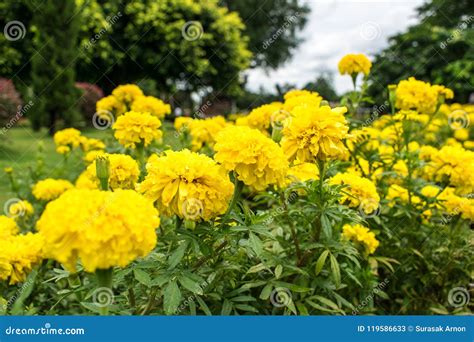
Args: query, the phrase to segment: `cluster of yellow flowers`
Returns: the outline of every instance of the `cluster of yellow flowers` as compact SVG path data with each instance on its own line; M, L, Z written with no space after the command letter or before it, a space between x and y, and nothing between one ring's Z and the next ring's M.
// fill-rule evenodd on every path
M252 110L248 115L240 117L236 120L236 125L243 126L247 126L251 128L257 129L267 134L271 124L274 123L274 120L278 120L278 116L281 110L282 110L283 104L279 102L275 102L269 104L263 105Z
M34 185L32 189L32 193L35 198L39 200L46 201L50 201L57 198L67 190L73 188L73 184L67 180L61 179L57 179L47 178L49 179L42 180L38 182Z
M119 117L113 126L115 133L115 137L119 142L119 143L125 147L134 148L138 145L147 146L155 140L162 138L162 132L158 129L161 127L161 123L159 119L146 112L141 112L129 111Z
M215 142L215 136L228 124L223 116L214 116L214 117L203 119L195 119L188 117L180 117L175 120L175 128L177 132L188 132L191 136L192 140L191 142L193 151L197 151L206 146L212 148Z
M255 190L260 191L264 190L270 185L283 185L288 169L288 162L280 146L258 130L243 126L229 126L224 129L217 135L214 149L216 153L215 158L217 162L221 163L226 170L235 172L238 179Z
M68 128L63 130L56 132L54 136L54 141L56 145L56 151L61 154L67 155L74 149L79 147L85 152L105 149L105 145L100 139L89 138L82 136L80 131L76 129L72 128Z
M348 188L343 189L340 201L342 203L348 203L348 207L354 207L359 208L366 214L370 214L378 209L380 200L375 184L369 179L357 175L352 173L347 172L337 174L329 180L330 184L339 185L346 185Z
M181 218L193 221L212 219L226 212L234 187L227 174L214 160L202 154L195 153L185 149L179 152L168 151L162 156L152 155L147 164L147 176L138 188L145 196L157 202L160 211L167 215L177 215Z
M74 271L79 259L87 272L93 272L97 269L107 269L114 266L124 267L138 257L146 256L155 246L157 241L155 230L160 224L158 213L151 202L132 190L118 190L111 192L81 189L74 189L67 192L56 200L49 203L37 224L38 231L44 238L44 252L46 257L55 259L63 264L70 270Z
M376 238L374 233L369 230L370 229L359 224L352 225L346 224L343 227L343 231L342 233L343 237L354 242L362 244L366 249L368 254L373 254L379 245L379 241Z
M444 103L444 100L453 98L454 94L450 89L437 85L432 86L430 83L417 80L413 77L411 77L407 80L402 80L396 87L395 93L396 99L395 103L397 108L407 110L414 109L421 113L432 114L438 105Z
M111 119L110 115L117 117L129 111L148 113L160 120L162 120L166 115L171 113L171 109L170 105L155 97L151 96L145 96L140 88L136 85L130 84L120 85L112 91L112 94L101 99L96 104L96 110L97 114L107 120Z
M363 54L347 54L339 61L338 67L340 74L344 75L346 74L352 76L361 73L365 75L368 75L372 66L371 61Z
M18 235L19 230L14 220L5 216L0 216L0 281L8 280L10 284L15 284L24 281L29 272L42 260L43 237L39 234L28 233L24 235Z

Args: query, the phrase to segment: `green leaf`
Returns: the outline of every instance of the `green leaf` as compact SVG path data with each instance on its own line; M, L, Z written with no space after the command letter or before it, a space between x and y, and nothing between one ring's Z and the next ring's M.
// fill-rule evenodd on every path
M206 303L202 300L202 298L198 296L196 299L199 304L201 309L205 312L206 315L211 316L212 316L212 314L209 308Z
M332 274L337 288L340 286L341 282L341 277L339 264L336 258L332 253L330 256L331 268Z
M266 267L264 264L260 263L260 264L253 266L246 272L248 273L255 273L263 271L263 270L267 268Z
M142 284L148 287L151 287L151 279L149 274L144 271L140 269L135 269L133 270L135 279Z
M313 298L319 301L323 304L335 310L339 310L340 309L337 304L330 300L330 299L320 296L316 295L311 297L313 300Z
M262 242L254 233L250 232L249 235L249 243L250 245L257 255L257 256L261 254L263 249L263 245Z
M260 294L259 298L263 300L268 300L270 296L273 289L273 285L271 284L267 284L262 290Z
M231 299L231 301L236 302L243 302L256 301L256 299L254 297L250 296L239 296Z
M169 265L169 269L173 269L179 264L183 257L188 246L188 242L186 241L187 242L183 242L174 252L169 258L168 263Z
M245 304L237 304L236 303L235 308L240 310L242 311L258 313L258 310L255 308L249 305Z
M315 274L317 275L320 273L324 266L326 260L329 253L329 250L326 250L322 252L316 263L315 270Z
M163 274L155 277L151 280L151 286L157 286L162 287L165 283L169 281L170 276L167 274Z
M283 266L279 264L275 268L275 276L278 280L279 279L281 275L283 270Z
M181 292L175 280L171 280L167 285L163 293L164 297L163 304L165 313L168 315L171 315L175 313L181 301L182 295L181 297Z
M295 304L297 305L296 306L300 314L300 315L304 316L308 316L309 314L308 310L304 304L299 302Z
M195 294L201 295L203 294L203 290L200 284L185 276L180 276L179 279L180 284L185 288Z
M221 312L221 315L230 315L232 311L233 305L229 300L225 299L223 305Z
M320 218L322 227L322 229L326 237L331 237L332 235L332 229L331 224L328 218L325 214L322 214Z

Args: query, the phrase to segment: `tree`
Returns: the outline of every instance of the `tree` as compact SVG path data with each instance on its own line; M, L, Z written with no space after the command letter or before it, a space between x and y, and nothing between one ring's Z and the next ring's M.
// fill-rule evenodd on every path
M324 72L317 76L315 81L307 83L304 87L304 89L318 92L325 100L330 101L338 101L339 97L334 88L333 79L332 74Z
M35 96L34 101L35 109L29 112L32 125L35 130L44 126L48 127L50 134L55 132L57 120L62 119L67 126L71 126L75 121L77 113L75 108L79 97L79 90L74 86L75 76L75 61L78 57L77 40L79 25L75 3L71 1L55 0L44 0L41 5L41 11L34 12L32 23L35 27L40 28L36 33L34 40L37 53L33 56L31 66L33 88Z
M263 1L247 0L222 0L221 3L228 7L230 10L238 12L246 27L244 32L249 38L249 48L253 54L253 67L262 66L266 68L270 68L275 69L289 59L292 55L293 50L298 46L301 41L297 36L297 32L305 26L307 20L307 16L310 11L307 5L298 0L267 0Z
M419 8L420 23L411 27L405 32L394 36L390 38L388 47L375 56L373 68L370 75L371 85L368 92L380 102L386 90L386 85L395 83L410 76L437 84L443 84L454 90L456 100L460 102L467 102L474 82L474 16L466 13L474 13L474 3L468 0L456 1L432 0Z

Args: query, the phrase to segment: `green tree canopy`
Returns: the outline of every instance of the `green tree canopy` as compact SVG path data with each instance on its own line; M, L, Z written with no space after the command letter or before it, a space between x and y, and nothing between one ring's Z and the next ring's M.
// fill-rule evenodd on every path
M443 84L454 90L456 100L460 102L467 101L472 90L472 84L474 84L474 28L474 2L467 0L455 1L433 0L418 8L420 23L411 27L405 32L394 36L390 38L388 47L375 56L373 68L370 75L371 84L369 92L379 100L386 90L385 85L397 82L410 76L437 84Z

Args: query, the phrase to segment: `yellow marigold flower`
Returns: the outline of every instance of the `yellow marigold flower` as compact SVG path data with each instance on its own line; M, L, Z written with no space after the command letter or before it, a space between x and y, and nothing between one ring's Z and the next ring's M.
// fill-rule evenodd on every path
M436 153L431 157L431 161L425 169L426 172L434 178L434 180L442 181L443 179L448 178L451 185L456 186L461 193L470 193L474 191L474 152L465 149L460 146L444 146Z
M131 84L126 84L124 85L120 85L117 87L112 91L112 95L119 101L123 103L130 104L134 101L139 97L143 96L143 92L142 91L137 85Z
M409 201L410 195L407 189L403 187L396 184L393 184L389 187L388 192L386 198L388 200L390 200L388 204L391 208L394 205L396 200L400 200L403 203L409 203ZM421 200L418 196L412 195L411 198L411 203L414 204L420 204Z
M408 167L405 161L401 159L397 161L393 167L393 169L398 176L404 177L408 176Z
M18 227L14 219L13 218L2 215L0 215L0 241L1 241L11 236L16 235L19 231Z
M103 153L100 155L107 157L109 161L109 186L111 190L120 189L134 189L140 174L138 163L130 156L123 154L111 154ZM96 173L96 161L94 160L87 168L85 172L80 176L76 182L76 188L95 189L99 189L99 180Z
M123 114L127 110L127 106L122 102L118 100L115 96L111 95L103 98L96 102L96 111L98 115L108 120L112 119L112 115L117 117Z
M106 148L106 146L104 142L103 142L99 139L92 138L82 137L81 141L81 145L82 149L86 152L96 150L102 150Z
M72 189L56 200L49 203L37 223L38 230L45 237L45 255L63 264L70 270L74 270L79 258L86 271L93 272L97 269L107 269L114 266L124 267L137 258L145 256L150 253L155 246L157 239L155 229L160 225L159 214L150 201L132 190L117 190L113 192L90 190Z
M13 172L13 168L11 167L5 167L4 170L5 173L8 174L12 174Z
M438 91L429 84L429 83L418 80L411 76L409 79L400 81L396 89L396 108L407 110L414 109L422 113L426 113L431 114L435 109L438 102Z
M67 146L71 148L76 148L80 146L81 140L81 133L79 130L72 128L68 128L59 131L54 134L54 141L57 147L58 146Z
M66 155L70 153L71 152L71 148L68 146L61 145L56 148L56 152L59 154Z
M42 180L36 183L33 187L32 191L33 195L37 200L50 201L60 196L61 194L70 189L74 187L69 181L61 179L55 179L47 178L49 179Z
M437 93L437 94L445 99L452 99L454 96L454 92L450 89L442 85L433 85L432 87Z
M201 149L205 145L206 145L212 148L215 143L215 137L221 130L227 126L227 123L224 117L220 116L215 116L215 117L204 119L193 119L187 123L187 127L192 138L192 150L197 151Z
M39 234L28 233L24 235L18 235L3 239L0 240L0 281L9 280L9 284L12 285L24 281L35 265L40 263L42 259L43 237Z
M281 143L283 150L290 160L298 159L303 162L312 162L317 159L323 160L337 158L342 158L348 153L342 141L348 137L348 126L343 114L348 110L344 107L331 109L328 105L317 108L311 107L298 107L294 109L293 113L294 116L288 124L283 129L283 137Z
M9 216L15 218L25 216L30 216L34 213L34 209L31 203L25 200L21 200L11 204L8 208L9 212Z
M312 107L316 108L320 106L322 98L317 92L312 92L304 90L293 90L285 94L285 101L283 105L283 113L280 113L280 116L286 112L291 112L294 116L293 110L298 107Z
M190 117L180 116L181 117L177 117L174 122L174 126L177 131L180 131L184 129L188 129L189 123L193 121L194 119Z
M205 155L192 152L187 149L179 152L167 151L164 156L151 155L147 164L147 175L144 181L136 187L147 197L157 202L159 209L169 216L174 214L188 220L197 221L202 219L207 221L225 213L233 193L234 187L227 174L214 160Z
M463 145L464 147L464 148L472 150L473 148L474 150L474 141L473 141L467 140L469 141L465 141Z
M148 146L153 141L162 137L162 132L158 129L162 126L160 120L156 117L148 113L130 111L119 117L113 126L115 133L114 135L121 145L128 147L135 148L137 144L144 144L144 146Z
M431 159L438 151L436 148L428 145L421 146L419 153L420 158L426 161L427 160L431 160Z
M217 135L214 149L216 152L215 159L224 166L225 169L235 171L238 179L247 185L258 191L262 191L268 186L274 184L283 185L288 169L288 162L281 148L273 141L258 130L243 126L228 126Z
M92 150L88 152L87 152L83 158L84 161L88 164L92 163L98 156L101 156L105 154L105 152L101 150Z
M310 180L315 180L319 179L319 170L315 163L297 163L288 169L287 175L287 179L291 182L304 182Z
M355 75L361 73L368 75L372 66L371 61L363 54L346 54L340 61L338 65L339 73L342 75Z
M354 242L362 244L365 247L368 254L373 254L379 245L379 241L376 238L374 233L369 230L370 229L359 224L350 225L346 223L343 228L342 236L347 239Z
M375 184L369 179L350 173L337 173L334 177L330 178L329 183L333 185L345 185L348 187L343 189L341 194L340 203L348 203L348 207L356 207L363 211L367 214L371 214L379 208L380 197L379 196Z
M155 116L161 120L167 115L171 113L171 109L170 105L165 103L161 100L152 96L140 96L136 98L132 104L131 110L137 112L147 112Z
M420 191L423 196L430 198L435 198L440 193L441 189L438 187L434 185L426 185Z
M460 214L462 218L469 220L474 221L474 199L470 197L462 197L455 194L455 188L449 187L443 190L443 191L438 197L442 205L450 215L456 215Z
M264 105L253 109L247 116L236 119L236 125L242 126L242 125L257 129L263 132L267 132L271 125L275 124L279 125L280 110L282 109L282 104L278 102L273 103Z
M461 128L454 131L454 136L457 140L464 141L469 139L469 130L465 128Z

